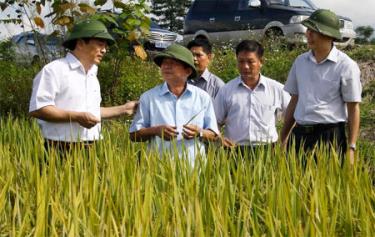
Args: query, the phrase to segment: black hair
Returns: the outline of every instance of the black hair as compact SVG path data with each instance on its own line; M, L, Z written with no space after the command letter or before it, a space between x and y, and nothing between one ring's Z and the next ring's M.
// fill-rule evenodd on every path
M212 46L210 42L206 39L202 38L196 38L188 43L187 47L189 50L193 47L202 47L203 51L207 54L211 54L212 52Z
M72 40L71 40L65 43L65 48L70 49L68 50L74 51L75 48L77 44L77 41L80 39L74 39ZM89 43L90 40L94 38L89 38L85 37L87 38L79 38L82 39L86 44Z
M236 50L236 55L237 57L239 53L244 51L249 52L254 52L257 54L258 58L262 58L264 53L264 49L262 45L257 41L253 40L243 40L237 45Z

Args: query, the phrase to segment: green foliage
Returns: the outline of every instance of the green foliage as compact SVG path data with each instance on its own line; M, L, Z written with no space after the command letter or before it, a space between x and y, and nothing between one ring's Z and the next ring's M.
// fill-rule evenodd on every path
M360 26L355 29L355 30L357 34L356 43L363 44L369 43L370 42L370 38L372 35L374 31L374 29L370 26Z
M11 62L15 60L15 56L14 53L15 53L12 47L12 42L9 40L4 41L0 42L0 60Z
M136 57L128 56L122 60L120 64L116 65L114 64L114 60L107 60L100 65L99 75L98 75L100 82L103 100L103 104L106 105L121 104L129 100L137 100L142 93L158 84L163 83L159 72L159 68L153 63L149 61L143 61ZM119 68L114 68L116 66Z
M214 58L210 66L210 70L215 74L221 78L224 82L227 82L232 79L238 76L238 71L236 65L236 59L235 54L231 47L224 47L220 48L215 48L213 52L214 54Z
M192 0L154 0L152 6L152 12L156 17L154 20L162 27L170 30L176 32L182 32L183 28L184 18L191 4Z
M375 45L362 45L360 46L356 46L346 51L347 54L352 58L357 61L374 61L375 59Z
M29 101L31 95L32 81L33 77L37 72L40 68L36 65L29 67L19 65L9 62L0 60L0 118L9 113L15 115L24 115L28 113L28 109Z
M274 150L258 150L253 158L234 157L220 149L210 149L205 160L198 156L193 168L187 160L166 155L161 159L157 153L147 154L145 146L129 142L127 127L122 123L104 124L104 140L96 144L91 150L75 149L62 159L54 151L44 152L42 139L37 125L24 119L0 119L0 236L213 236L372 236L375 231L374 159L375 149L369 144L360 144L358 161L354 167L341 167L336 154L323 149L317 151L318 164L308 155L290 153L287 157L277 146ZM305 169L301 161L302 157L309 160Z

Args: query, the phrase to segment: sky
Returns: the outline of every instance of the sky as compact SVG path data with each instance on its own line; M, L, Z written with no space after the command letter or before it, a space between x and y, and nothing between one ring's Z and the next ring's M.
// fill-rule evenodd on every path
M322 8L329 9L333 11L339 15L344 16L351 18L355 27L366 25L371 25L375 30L375 0L312 0L318 8ZM6 25L0 24L0 40L8 37L13 34L18 33L23 31L19 26L15 25ZM5 12L0 12L0 19L6 17L7 13L13 15L12 10L7 8Z
M375 0L312 0L318 8L322 8L329 9L333 11L338 15L345 16L351 18L355 27L366 25L371 25L375 30Z

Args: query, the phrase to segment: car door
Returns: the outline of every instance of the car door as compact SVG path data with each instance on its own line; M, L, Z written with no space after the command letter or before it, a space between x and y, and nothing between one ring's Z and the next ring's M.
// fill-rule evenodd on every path
M238 1L228 0L218 0L215 10L213 11L214 15L214 19L209 20L211 25L213 29L211 34L211 38L217 38L224 42L236 42L236 37L233 37L234 35L240 28L236 20L235 15L237 9Z
M199 0L194 2L186 17L185 22L185 34L193 34L200 30L204 30L208 32L212 32L215 31L215 24L217 17L217 12L214 11L216 7L217 0Z
M238 18L238 23L241 29L241 33L237 36L240 38L245 39L253 38L258 39L262 37L263 30L270 20L267 14L267 9L266 5L264 1L254 0L241 0L239 4L238 9L236 13L236 17ZM254 4L253 5L254 1L260 3L260 5Z

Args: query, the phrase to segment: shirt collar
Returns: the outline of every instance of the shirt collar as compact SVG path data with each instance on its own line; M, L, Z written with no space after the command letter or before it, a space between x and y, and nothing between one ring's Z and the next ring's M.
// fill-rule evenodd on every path
M84 68L80 61L72 53L68 52L66 56L66 59L71 69L75 69L80 68L84 71ZM97 65L94 64L89 70L87 73L88 74L97 75Z
M266 85L266 83L263 75L260 74L260 77L257 85L254 89L254 90L261 89L265 89ZM249 88L242 80L240 75L237 79L237 82L238 86L243 86L247 88Z
M168 82L164 82L161 87L160 90L160 91L159 95L162 96L168 94L174 95L169 89L167 83ZM189 95L192 91L193 86L187 83L185 84L187 84L184 93L183 91L183 96L185 93L189 93Z
M204 79L205 81L209 81L208 80L211 74L208 70L207 68L206 68L200 77Z
M328 60L333 62L336 63L337 63L338 59L338 51L336 47L334 46L333 46L330 52L326 58L327 59L325 59L321 62L318 64L323 63ZM312 50L310 50L308 56L310 60L316 63L316 60L313 54Z

